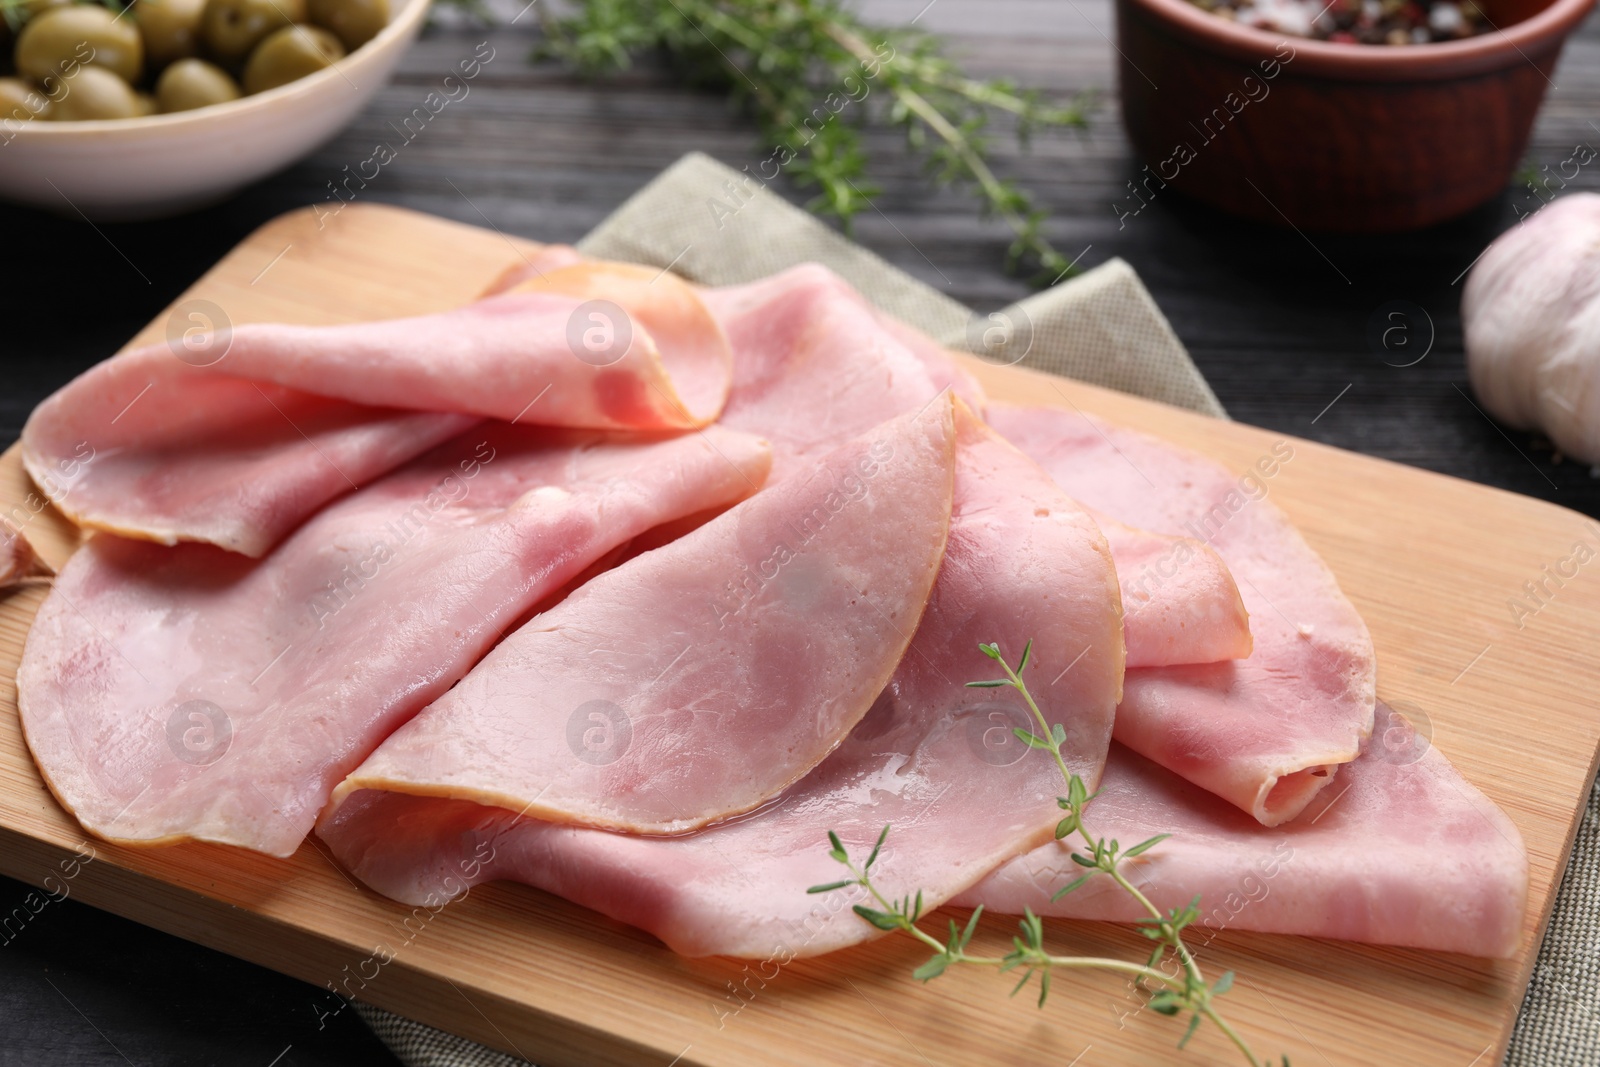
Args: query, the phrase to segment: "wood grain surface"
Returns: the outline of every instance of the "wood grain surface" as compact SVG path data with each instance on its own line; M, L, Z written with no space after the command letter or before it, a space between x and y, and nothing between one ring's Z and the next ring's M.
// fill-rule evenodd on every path
M1138 1001L1117 980L1094 975L1060 979L1044 1013L1025 997L1012 1000L992 973L952 973L925 987L908 976L925 952L902 938L784 966L678 958L644 934L527 887L491 885L436 913L406 909L355 886L314 839L286 862L201 844L140 851L87 840L42 784L19 733L13 679L28 625L46 589L34 586L0 600L0 872L49 889L67 877L80 900L516 1053L543 1065L983 1064L1032 1062L1236 1064L1237 1052L1207 1027L1180 1057L1172 1049L1182 1025L1138 1010ZM1295 1063L1399 1063L1450 1067L1499 1062L1600 745L1600 724L1590 706L1600 675L1588 641L1600 628L1600 586L1572 581L1520 629L1507 603L1578 540L1600 535L1584 517L1538 501L1291 439L1294 456L1269 483L1270 492L1328 561L1370 625L1379 653L1379 696L1421 708L1424 729L1464 774L1506 809L1525 837L1532 857L1531 905L1518 958L1505 962L1287 937L1223 933L1201 955L1207 968L1240 973L1228 1010L1260 1054L1290 1053ZM356 206L321 227L310 212L290 214L256 232L178 300L210 299L235 323L270 320L333 324L458 305L534 246L488 231L381 206ZM994 397L1087 410L1200 449L1241 473L1283 436L1024 371L974 365ZM13 450L0 460L0 503L52 563L69 553L77 534L48 508L36 511ZM1049 935L1062 950L1133 956L1142 942L1122 927L1052 921ZM985 920L977 940L988 950L1007 944L1010 920ZM135 340L163 336L165 314Z

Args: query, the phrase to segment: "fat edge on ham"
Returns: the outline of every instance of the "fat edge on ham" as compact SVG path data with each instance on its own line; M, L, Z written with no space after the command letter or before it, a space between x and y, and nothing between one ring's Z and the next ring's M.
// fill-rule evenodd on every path
M476 800L554 821L649 833L677 833L752 809L817 765L861 719L900 661L927 601L944 552L950 516L954 457L954 405L941 396L820 457L701 528L598 577L506 638L459 684L385 741L334 793L335 804L361 788ZM600 749L584 757L587 737Z
M260 562L204 545L161 546L99 534L71 558L34 621L17 678L24 735L53 793L90 833L125 843L160 844L190 838L292 855L337 783L400 723L454 684L518 617L627 540L661 523L746 497L761 484L770 456L761 440L723 429L653 441L620 440L595 432L486 424L323 511Z
M682 954L781 959L820 954L882 935L850 911L854 894L808 895L807 887L836 880L841 868L828 856L827 833L832 829L858 858L870 849L885 824L893 826L873 873L888 895L920 892L930 910L1005 860L1051 837L1062 783L1054 762L1029 751L1009 731L1030 721L1016 694L964 685L994 674L994 664L976 648L980 641L995 641L1014 658L1029 639L1034 642L1029 673L1043 713L1066 727L1065 759L1093 787L1104 761L1120 686L1123 653L1117 585L1104 537L1094 523L1039 468L968 415L959 426L954 509L946 552L927 608L910 648L867 716L827 759L773 802L748 815L681 837L651 838L545 823L503 808L374 790L357 791L319 822L318 832L340 861L378 891L408 903L438 905L480 882L507 878L538 886L650 931Z
M258 558L317 508L488 417L529 424L641 431L677 430L705 426L721 412L731 381L731 356L721 330L687 283L636 266L596 262L562 265L514 288L458 309L407 319L326 326L246 324L220 331L196 325L182 337L120 354L82 374L35 409L22 433L23 464L60 510L81 525L166 544L198 540Z

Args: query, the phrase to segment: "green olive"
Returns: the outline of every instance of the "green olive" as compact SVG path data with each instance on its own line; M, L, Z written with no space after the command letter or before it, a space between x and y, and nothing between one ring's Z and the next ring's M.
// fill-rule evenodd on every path
M11 12L9 17L0 14L0 45L10 48L17 32L23 24L44 11L51 8L70 5L76 0L10 0L9 6L1 3L0 7L11 6Z
M143 70L144 46L137 27L131 20L119 20L104 6L85 4L51 9L30 20L19 34L15 54L16 67L20 75L42 84L47 78L71 76L77 66L91 64L110 71L131 85L138 80Z
M128 83L105 68L91 65L79 67L75 73L61 79L49 116L52 121L73 121L133 118L143 113L137 95Z
M161 67L180 59L198 55L201 47L200 30L206 0L135 0L133 14L143 39L146 54L153 67Z
M33 118L46 118L50 109L50 101L29 83L15 77L0 77L0 124L8 122L23 122Z
M332 65L346 54L343 46L333 34L321 28L312 26L294 26L277 31L263 41L251 55L243 74L243 87L247 94L259 93L288 83Z
M19 21L24 23L47 10L59 7L69 6L77 0L18 0L14 7Z
M389 23L390 11L388 0L308 0L310 22L333 32L350 51L354 51L378 34Z
M207 0L202 18L202 35L213 54L227 64L241 63L269 35L306 19L305 0Z
M210 63L191 58L177 61L163 71L156 84L155 95L162 112L185 111L239 99L240 91L233 79L224 71Z

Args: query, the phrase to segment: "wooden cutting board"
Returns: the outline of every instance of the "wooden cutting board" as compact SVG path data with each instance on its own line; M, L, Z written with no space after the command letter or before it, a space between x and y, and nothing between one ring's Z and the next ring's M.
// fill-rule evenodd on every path
M143 851L88 841L42 785L23 743L15 709L14 675L29 623L46 590L36 586L0 599L0 872L518 1054L545 1067L878 1064L1238 1064L1237 1052L1207 1026L1182 1054L1173 1050L1183 1024L1143 1012L1126 986L1110 976L1060 977L1043 1012L991 972L953 972L924 987L909 976L926 951L901 937L785 967L678 958L645 934L524 886L489 885L437 913L407 909L357 887L313 839L287 862L199 844ZM1501 1060L1593 773L1600 733L1593 695L1600 691L1600 562L1591 562L1520 627L1509 603L1582 540L1600 546L1600 528L1577 514L1530 499L1292 439L1293 455L1267 486L1328 562L1370 625L1378 650L1380 697L1405 705L1464 774L1505 809L1524 835L1532 857L1531 904L1518 957L1506 962L1277 936L1223 933L1201 955L1206 968L1240 974L1226 1010L1260 1055L1290 1054L1295 1064L1487 1067ZM209 299L234 321L334 323L418 313L464 303L536 245L391 207L351 205L321 226L309 210L279 218L234 250L179 300ZM1205 451L1242 475L1284 435L1211 419L1068 381L972 362L995 398L1078 407ZM13 450L0 459L0 506L53 563L69 554L76 532L32 493ZM1143 943L1123 927L1052 921L1049 934L1058 951L1141 956ZM998 917L984 921L977 942L1003 952L1014 924ZM165 314L134 341L166 335ZM331 993L316 1008L341 1010Z

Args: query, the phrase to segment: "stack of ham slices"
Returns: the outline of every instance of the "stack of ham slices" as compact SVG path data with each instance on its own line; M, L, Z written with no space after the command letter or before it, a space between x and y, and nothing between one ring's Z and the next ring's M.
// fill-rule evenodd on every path
M837 877L826 834L860 851L893 826L874 873L883 893L1001 912L1126 921L1139 916L1109 882L1051 899L1071 874L1069 844L1053 841L1061 772L1011 734L1030 719L1015 692L965 686L993 672L978 643L995 642L1012 662L1032 642L1027 680L1073 771L1099 792L1085 822L1103 837L1173 836L1124 867L1161 908L1201 899L1202 924L1506 957L1518 946L1525 910L1527 855L1513 823L1375 698L1375 655L1368 631L1326 567L1276 507L1209 459L1071 410L996 405L946 352L814 265L724 290L552 248L470 307L405 320L338 327L247 325L194 350L159 345L110 358L40 405L22 436L25 465L61 511L97 533L63 567L31 630L17 684L26 741L55 796L93 834L134 846L201 840L288 857L313 833L368 887L407 904L437 906L488 880L520 880L650 931L680 953L765 958L820 954L879 936L835 896L805 892Z

